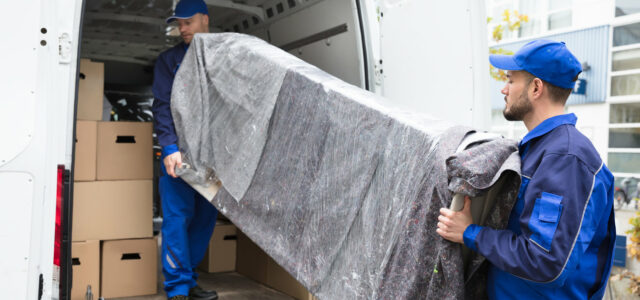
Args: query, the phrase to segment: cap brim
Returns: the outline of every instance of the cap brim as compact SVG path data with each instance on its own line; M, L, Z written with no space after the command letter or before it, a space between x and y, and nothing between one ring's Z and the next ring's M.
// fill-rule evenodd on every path
M177 19L188 19L194 16L196 14L194 14L190 16L182 16L174 15L166 19L166 23L168 24L172 22Z
M523 68L518 65L514 60L514 56L510 55L490 55L489 59L491 64L495 67L499 69L506 70L523 70Z

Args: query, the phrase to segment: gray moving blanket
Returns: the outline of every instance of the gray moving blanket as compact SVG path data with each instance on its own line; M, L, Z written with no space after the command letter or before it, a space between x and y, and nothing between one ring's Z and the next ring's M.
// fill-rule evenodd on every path
M489 194L496 205L486 205L482 224L496 228L504 228L517 194L519 183L519 160L515 141L496 139L472 144L466 150L456 153L456 149L473 130L423 115L405 112L395 108L392 102L344 82L259 39L245 35L227 33L196 35L178 72L173 86L172 109L181 151L192 167L180 175L190 183L205 184L216 176L224 186L211 202L227 217L315 295L321 299L453 299L484 297L485 259L471 252L467 265L463 263L462 246L444 240L435 233L439 208L449 206L454 192L470 195L479 203Z

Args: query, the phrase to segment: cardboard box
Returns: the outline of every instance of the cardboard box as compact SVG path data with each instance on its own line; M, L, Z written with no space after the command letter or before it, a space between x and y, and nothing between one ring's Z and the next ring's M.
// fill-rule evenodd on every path
M92 293L95 300L100 294L100 241L94 240L95 241L77 242L72 242L72 258L73 280L71 294L71 300L85 300L86 296L87 288L90 284Z
M79 76L78 99L76 118L79 120L91 120L98 121L102 120L104 89L104 63L94 62L87 59L81 59Z
M275 261L244 234L238 230L236 269L238 273L253 280L270 287L299 300L312 300L316 299L308 290Z
M237 235L237 250L236 271L240 274L253 280L260 283L266 284L267 280L267 265L269 256L243 233L238 230Z
M76 126L75 153L74 176L74 181L95 181L96 179L97 133L97 121L77 121Z
M107 241L103 242L102 251L102 270L101 274L102 278L101 296L106 298L125 297L156 294L157 292L158 261L157 256L158 245L156 239L151 238L149 239L139 239Z
M99 122L97 126L97 180L128 180L153 179L153 159L152 122Z
M110 181L78 182L74 183L73 220L72 241L125 239L152 237L153 233L152 228L152 180L142 180L140 181Z
M236 270L237 230L233 224L219 221L216 225L206 253L198 268L209 273L224 272L231 272Z
M267 264L267 280L266 285L272 287L272 288L299 300L313 300L315 298L309 291L274 260L269 256Z

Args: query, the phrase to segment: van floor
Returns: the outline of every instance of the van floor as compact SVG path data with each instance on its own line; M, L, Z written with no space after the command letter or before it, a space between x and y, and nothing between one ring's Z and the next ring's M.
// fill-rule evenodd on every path
M293 298L254 281L235 272L217 273L207 273L202 271L198 271L199 274L198 283L204 290L213 290L217 291L220 300L251 300L255 299L274 300L295 300ZM111 298L107 300L162 300L167 299L166 293L163 289L163 284L164 278L161 269L160 255L158 255L158 294L152 295L118 298ZM158 242L159 246L158 253L160 253L161 234L159 236Z
M198 281L200 286L206 289L212 289L217 291L220 300L246 300L253 299L276 300L293 300L293 298L255 282L237 273L201 273ZM159 293L155 295L139 296L135 297L117 298L117 300L161 300L168 299L162 287L162 282L159 282L158 289Z

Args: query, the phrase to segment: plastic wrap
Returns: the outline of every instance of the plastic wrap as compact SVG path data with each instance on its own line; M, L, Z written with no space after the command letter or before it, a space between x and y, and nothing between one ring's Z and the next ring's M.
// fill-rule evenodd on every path
M454 155L461 142L472 130L424 115L405 112L395 108L392 102L344 82L259 39L245 35L227 33L196 35L175 78L172 97L172 109L181 151L190 166L189 182L203 184L215 174L224 185L212 202L227 217L315 295L321 299L456 299L484 294L482 267L484 259L476 254L465 267L462 257L462 246L444 240L435 232L439 208L449 206L453 190L476 196L487 190L502 177L508 179L493 196L497 205L488 209L485 225L503 229L515 199L519 183L519 159L515 142L499 139L484 143ZM477 155L463 155L483 146Z

